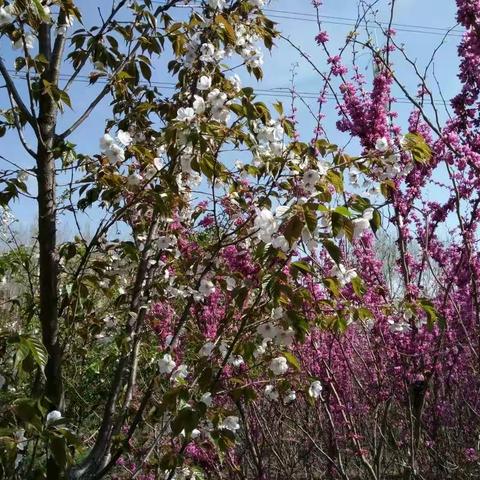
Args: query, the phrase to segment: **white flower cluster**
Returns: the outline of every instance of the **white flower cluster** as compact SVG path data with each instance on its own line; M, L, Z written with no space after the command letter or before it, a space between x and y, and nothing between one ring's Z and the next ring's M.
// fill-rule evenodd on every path
M235 28L236 38L236 46L239 50L240 54L244 60L246 65L251 68L258 68L262 66L264 62L263 58L263 54L261 50L255 46L259 39L258 35L255 33L250 33L244 24L240 24Z
M215 349L215 342L207 341L201 348L198 353L200 357L210 357ZM237 368L244 364L244 358L240 355L230 355L227 361L227 363ZM223 360L227 357L229 350L229 346L226 341L222 341L219 345L218 349Z
M339 264L334 266L331 271L331 276L336 277L342 287L346 285L352 281L352 279L357 277L357 272L353 269L347 269L343 264Z
M281 375L285 374L288 370L288 365L287 360L284 356L280 356L271 360L269 368L272 372L273 374L278 376Z
M319 398L323 389L322 385L320 381L317 380L312 382L308 390L309 396L316 400L317 399Z
M254 125L254 129L256 140L258 144L255 149L255 158L253 164L258 167L262 166L264 162L263 158L268 158L282 155L284 148L283 137L284 139L284 130L280 122L280 121L271 120L265 125L259 121Z
M381 193L378 187L377 182L373 182L370 178L364 177L362 184L360 181L361 176L361 172L354 166L349 168L349 181L352 186L363 189L362 195L369 197L373 197Z
M51 425L59 420L63 418L61 412L57 410L52 410L54 411L49 412L46 417L46 424L47 426Z
M185 379L188 375L188 367L184 364L180 364L178 367L170 354L164 354L162 358L158 360L158 366L160 374L169 375L171 374L170 379L171 382L177 382Z
M307 192L311 194L315 193L317 184L321 178L327 174L329 166L327 162L321 161L317 161L317 169L310 169L305 172L302 177L301 185L303 189Z
M199 294L201 299L206 298L213 294L214 293L216 289L212 281L208 279L204 278L200 281L200 285L198 289Z
M280 218L283 213L282 207L278 208L275 217L271 211L265 208L257 210L257 214L254 220L253 230L255 237L267 244L271 244L275 248L281 250L286 253L290 250L290 245L285 236L277 233L280 226L279 216Z
M226 0L208 0L207 3L210 8L215 9L221 10L225 7L226 3Z
M15 50L21 50L25 49L28 51L33 50L35 47L36 42L36 38L33 34L29 33L27 33L22 37L19 38L11 44Z
M175 369L176 365L171 355L169 354L165 354L158 362L159 372L162 374L170 374Z
M15 13L13 4L8 5L4 7L5 6L0 6L0 27L2 27L10 24L14 22L15 20L14 13Z
M222 422L219 426L219 428L228 430L234 433L238 430L240 429L240 427L239 418L235 416L227 416Z
M257 328L257 332L264 340L271 341L280 346L291 346L295 338L295 334L292 328L284 329L282 327L276 326L269 322L268 322L261 325Z
M182 107L178 109L175 120L189 124L193 122L197 116L204 114L207 108L210 108L211 116L212 120L222 123L228 123L230 119L230 112L228 108L228 98L226 93L221 91L217 87L208 93L206 102L204 98L198 95L194 95L194 100L191 107ZM204 75L199 78L197 85L197 89L201 91L208 90L211 86L211 78Z
M370 221L373 217L374 209L372 208L368 208L364 210L364 211L361 217L352 220L353 228L354 226L353 238L356 239L360 237L366 230L370 229Z
M132 143L132 138L130 134L121 130L119 130L117 134L117 141L109 134L105 134L101 137L100 142L100 148L102 152L110 162L112 164L125 160L125 148Z
M184 57L184 63L188 66L193 66L193 65L197 59L206 64L215 64L220 62L225 58L231 56L232 50L230 49L226 50L217 48L212 42L202 42L202 32L197 30L190 38L186 45L186 49Z

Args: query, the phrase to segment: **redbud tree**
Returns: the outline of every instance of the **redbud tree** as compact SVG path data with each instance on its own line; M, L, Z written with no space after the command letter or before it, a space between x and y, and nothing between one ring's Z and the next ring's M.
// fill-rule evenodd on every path
M0 72L3 79L0 133L6 142L15 139L29 163L1 156L2 239L9 249L0 259L1 274L16 286L2 306L0 329L0 471L4 478L86 479L117 478L333 478L473 478L478 471L478 347L480 343L476 240L478 212L477 137L477 6L458 0L458 20L467 30L459 48L462 91L453 101L451 118L444 126L424 108L432 94L421 74L419 95L407 91L393 69L395 52L402 54L392 29L385 29L384 48L352 33L341 51L330 52L328 35L321 27L316 40L330 70L325 72L294 45L318 75L321 94L314 137L303 142L294 112L279 102L267 106L241 79L262 80L263 53L286 39L263 11L264 0L153 1L118 1L98 9L68 0L0 1ZM36 204L39 236L31 243L19 241L9 208L29 198ZM353 152L331 143L323 126L325 93L335 93L338 111L337 129L360 146ZM341 58L349 48L369 52L377 66L371 84ZM422 194L441 163L449 172L444 205L432 202ZM396 84L413 104L407 130L397 124L392 88ZM68 216L78 229L74 238L57 242L60 216ZM390 265L381 255L381 227L392 236ZM83 235L79 218L86 213L98 219L90 236ZM88 153L78 132L89 127L97 150ZM456 219L449 243L440 238L451 215ZM83 80L82 98L75 104L75 91ZM175 84L172 93L156 76ZM100 116L107 116L100 130L96 128Z

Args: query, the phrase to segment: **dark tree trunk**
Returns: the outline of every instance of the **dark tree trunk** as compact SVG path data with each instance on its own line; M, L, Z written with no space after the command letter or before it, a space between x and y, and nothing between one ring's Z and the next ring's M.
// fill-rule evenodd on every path
M45 93L40 94L38 118L39 134L37 153L38 212L38 223L40 286L40 319L43 343L48 353L48 359L45 371L46 380L44 393L47 401L49 410L57 409L63 411L64 395L61 366L62 356L59 337L58 300L58 260L56 244L56 183L55 160L53 151L58 108L53 98ZM52 63L52 54L50 32L50 25L44 24L39 29L39 52ZM62 472L51 455L47 460L47 478L53 480L62 479ZM41 77L56 86L55 61Z
M48 361L45 371L46 379L45 394L52 407L61 410L63 406L63 385L61 373L61 350L58 336L59 332L58 311L58 261L56 245L56 187L55 162L53 151L58 108L53 98L44 93L40 95L38 120L40 137L37 152L38 211L39 216L38 220L40 283L40 320L42 328L43 342L48 353ZM39 50L48 60L52 60L51 49L50 26L45 24L40 27ZM55 84L53 65L41 78Z

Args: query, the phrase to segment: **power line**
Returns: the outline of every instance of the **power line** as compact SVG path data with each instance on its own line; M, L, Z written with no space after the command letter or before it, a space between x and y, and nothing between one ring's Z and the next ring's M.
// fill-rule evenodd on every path
M321 23L346 26L353 26L357 23L357 19L345 17L326 15L319 15L317 20L317 15L310 13L297 12L285 10L281 10L265 8L263 11L269 13L269 17L278 19L282 19L312 23L317 23L319 19ZM462 30L443 27L435 27L424 25L406 24L393 22L391 25L398 31L406 33L413 33L455 37L462 38ZM200 4L194 2L192 5L176 5L172 7L181 9L190 8L201 8ZM376 21L375 23L386 27L390 26L389 22L381 21ZM166 2L161 0L157 0L152 3L164 5Z
M293 90L288 87L274 87L270 88L254 88L254 93L258 96L292 99L292 94L307 100L318 100L320 93L308 91L303 91ZM151 85L160 87L166 90L177 90L176 82L150 81L152 82L142 82L141 85ZM91 78L85 75L80 75L73 81L79 83L91 83ZM406 104L411 105L411 101L405 97L396 98L396 104ZM17 78L26 79L26 76L12 69L8 69L9 73ZM326 93L322 95L331 101L337 98L333 93ZM60 80L66 81L70 78L68 74L60 74ZM96 83L104 85L108 83L106 79L99 78ZM440 100L435 100L433 104L440 105L444 105L444 102Z

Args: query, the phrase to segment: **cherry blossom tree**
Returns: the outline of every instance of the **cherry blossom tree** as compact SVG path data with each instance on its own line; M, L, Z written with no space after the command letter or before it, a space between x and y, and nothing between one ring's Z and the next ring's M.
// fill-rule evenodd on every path
M329 68L325 73L264 14L264 0L120 1L99 8L97 26L90 7L69 0L0 2L0 70L3 80L0 135L17 141L31 162L27 167L4 155L1 174L2 236L11 250L0 258L0 273L20 288L2 307L6 317L0 325L0 471L4 478L88 479L159 478L344 478L474 478L478 473L478 348L480 344L476 232L478 220L477 2L458 1L458 21L467 29L459 48L462 91L452 102L452 116L443 126L427 107L434 97L424 76L411 64L421 88L412 95L394 72L395 55L408 57L392 29L396 3L391 1L390 28L383 28L385 44L377 47L368 36L369 5L363 2L358 23L340 51L330 52L329 37L320 22L321 1L313 1L319 20L318 47ZM313 137L303 142L294 109L276 102L269 108L241 78L262 79L263 53L281 41L289 43L319 76L319 105ZM38 241L31 246L18 241L8 207L29 197L38 209ZM330 142L323 120L327 92L337 100L337 130L359 146L343 148ZM103 130L93 131L97 152L84 152L76 133L96 120L107 100L110 104ZM344 60L348 50L368 52L376 65L372 83ZM424 192L441 164L447 171L445 203L434 203ZM405 132L394 110L393 87L400 89L413 106ZM74 238L58 242L59 214L67 215L79 228ZM388 270L378 248L382 228L392 238L393 264ZM78 217L85 211L100 218L90 239L83 234ZM86 106L81 111L72 100L79 81L85 83ZM155 79L159 69L163 79L174 83L173 93ZM450 242L440 239L444 228L449 228ZM37 181L31 192L28 176Z

